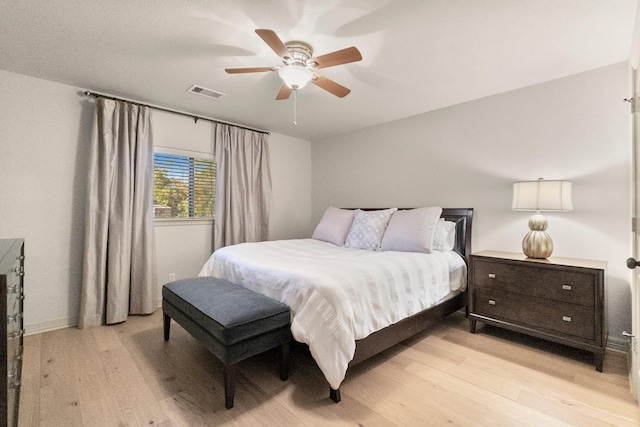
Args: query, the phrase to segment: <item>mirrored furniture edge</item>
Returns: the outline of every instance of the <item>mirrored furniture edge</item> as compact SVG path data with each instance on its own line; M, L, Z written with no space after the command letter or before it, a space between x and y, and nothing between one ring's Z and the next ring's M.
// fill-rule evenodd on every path
M24 276L24 239L0 239L0 302L3 312L6 312L6 322L0 322L4 338L0 351L0 357L6 368L7 380L3 382L0 391L0 426L6 426L13 427L18 425L18 414L22 365L23 340L24 330L23 324Z

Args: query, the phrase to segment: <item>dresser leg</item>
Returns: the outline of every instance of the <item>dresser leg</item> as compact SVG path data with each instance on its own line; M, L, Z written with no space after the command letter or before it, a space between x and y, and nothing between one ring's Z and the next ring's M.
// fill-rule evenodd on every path
M470 330L471 333L475 333L476 331L476 320L469 318L469 322Z
M596 369L599 372L603 372L603 365L604 357L604 353L594 353L594 361Z

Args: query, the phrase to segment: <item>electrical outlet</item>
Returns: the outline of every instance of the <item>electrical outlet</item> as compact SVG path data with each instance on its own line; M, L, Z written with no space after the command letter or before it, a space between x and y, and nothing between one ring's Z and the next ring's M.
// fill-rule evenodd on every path
M175 281L176 276L175 273L170 273L169 276L169 281Z

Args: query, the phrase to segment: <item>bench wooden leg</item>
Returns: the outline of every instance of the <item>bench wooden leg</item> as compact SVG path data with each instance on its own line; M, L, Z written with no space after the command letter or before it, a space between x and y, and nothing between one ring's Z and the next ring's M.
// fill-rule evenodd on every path
M339 403L341 400L341 398L340 389L334 389L330 387L330 397L335 403Z
M289 362L289 354L290 348L289 343L286 343L281 346L281 356L280 377L282 381L288 380Z
M164 313L163 318L164 339L165 341L169 341L170 331L171 317Z
M235 385L236 365L225 365L224 370L224 376L225 398L225 407L230 410L234 404Z

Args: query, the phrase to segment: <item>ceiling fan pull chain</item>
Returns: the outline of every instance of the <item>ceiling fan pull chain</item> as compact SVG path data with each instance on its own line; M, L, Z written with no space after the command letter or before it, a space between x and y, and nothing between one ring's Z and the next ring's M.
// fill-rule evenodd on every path
M297 126L297 89L295 89L293 90L294 100L293 119L293 125Z

